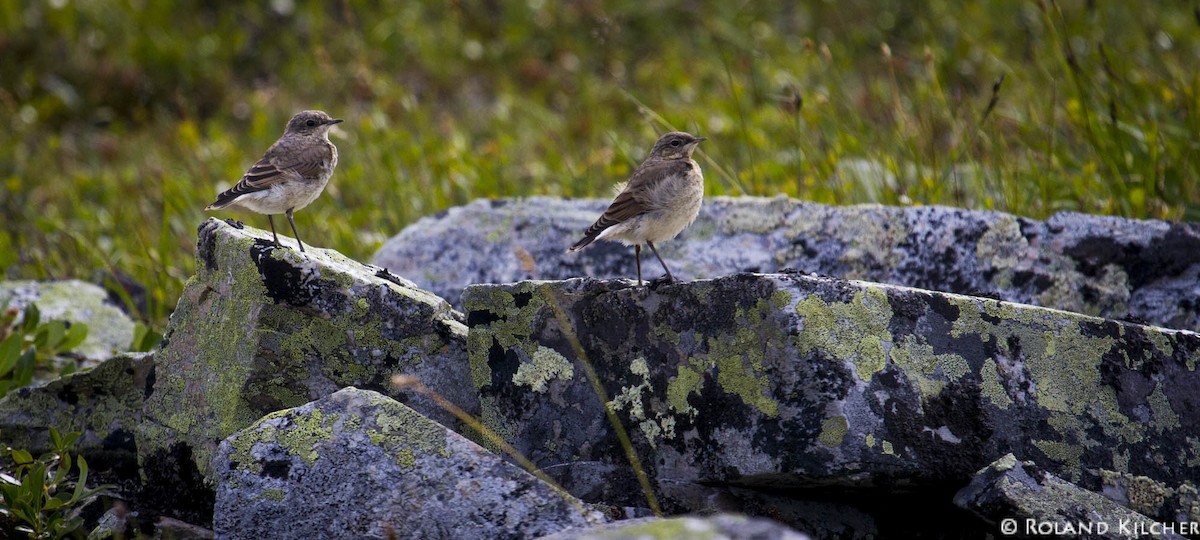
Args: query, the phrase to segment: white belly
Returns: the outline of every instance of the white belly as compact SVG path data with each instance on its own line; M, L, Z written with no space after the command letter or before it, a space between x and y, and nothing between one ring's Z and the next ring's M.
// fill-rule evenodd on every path
M322 192L328 181L328 175L324 181L305 181L297 179L274 185L266 190L244 194L233 203L256 212L266 214L283 214L289 209L298 210L312 203Z

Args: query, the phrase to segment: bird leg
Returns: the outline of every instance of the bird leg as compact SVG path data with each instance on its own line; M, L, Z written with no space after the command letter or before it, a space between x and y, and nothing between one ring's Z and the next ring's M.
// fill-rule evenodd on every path
M269 222L274 239L274 243L276 247L282 248L282 246L278 239L278 237L273 224L273 216L267 213Z
M647 243L659 261L666 273L666 276L669 281L676 281L664 261L658 253L656 248L652 242L647 241Z
M635 258L637 271L638 281L638 286L641 287L643 283L642 281L640 260L641 244L635 244Z
M293 209L287 209L286 214L287 218L295 235L301 252L305 252L304 247L299 237L298 232L295 226L294 222L293 213Z

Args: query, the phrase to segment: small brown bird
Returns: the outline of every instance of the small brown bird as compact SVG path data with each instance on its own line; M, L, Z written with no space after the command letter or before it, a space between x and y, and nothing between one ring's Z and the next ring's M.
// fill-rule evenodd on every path
M634 246L639 287L642 283L640 258L641 244L648 245L662 265L668 280L675 280L655 247L654 243L673 238L696 219L703 200L703 178L699 165L690 158L696 146L706 139L682 132L672 132L664 135L657 141L646 160L638 167L601 217L586 230L582 239L572 246L567 252L579 251L597 239L607 239Z
M294 223L293 212L310 204L321 194L330 179L338 161L337 147L329 141L328 133L331 126L344 120L332 118L323 111L308 110L295 114L289 122L284 133L246 173L234 187L218 195L215 202L205 208L210 211L236 205L267 215L276 246L281 247L273 222L273 214L285 213L296 238L301 252L305 251Z

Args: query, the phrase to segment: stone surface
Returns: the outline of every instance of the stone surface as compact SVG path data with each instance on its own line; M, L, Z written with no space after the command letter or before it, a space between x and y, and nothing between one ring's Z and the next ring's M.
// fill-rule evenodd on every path
M376 392L347 388L305 406L273 413L222 442L213 463L217 480L217 499L214 520L215 531L220 538L445 538L466 539L533 538L563 529L601 522L603 517L564 492L560 492L463 437L422 416L406 406Z
M101 288L93 284L76 280L59 281L0 281L0 310L10 307L24 308L31 303L37 304L43 322L54 319L85 323L88 327L88 337L73 351L91 360L102 360L112 357L116 352L128 350L133 338L134 322L119 308L109 302L107 293Z
M125 353L116 356L89 370L68 375L38 387L26 387L13 391L0 400L0 448L7 446L29 450L34 456L51 449L49 427L54 427L64 434L73 431L82 432L76 449L87 458L93 469L136 465L135 433L142 416L143 403L154 359L150 353Z
M690 540L700 538L711 540L807 540L809 537L771 520L732 514L719 514L710 516L684 516L665 518L646 518L605 524L586 529L572 529L540 538L542 540Z
M714 280L636 288L624 281L577 280L472 286L465 292L473 382L479 390L484 423L557 477L567 476L571 463L625 465L624 453L604 413L606 404L620 418L665 510L678 513L709 505L696 485L781 489L872 488L935 490L964 485L980 468L1008 452L1043 463L1047 470L1093 491L1113 472L1148 477L1174 490L1193 490L1200 475L1200 370L1200 335L981 298L795 274L741 274ZM635 506L648 504L636 482L609 491L627 496L610 504ZM608 401L597 398L581 354L591 363ZM1164 504L1164 514L1179 510Z
M1007 300L1114 318L1138 320L1165 327L1200 330L1200 224L1184 224L1062 213L1042 222L1001 213L941 207L829 206L781 198L707 198L698 220L675 240L661 243L659 249L678 279L714 278L742 271L773 272L788 268L827 275L966 294L989 293ZM391 239L375 255L372 262L411 279L419 285L456 303L463 288L473 283L507 283L527 279L634 278L633 250L612 242L598 242L579 253L564 253L609 202L536 197L527 199L481 200L419 220ZM662 269L648 254L643 269L647 278L659 275Z
M308 245L308 253L273 246L268 232L210 219L199 227L197 275L187 282L156 359L155 377L144 407L145 419L138 434L139 457L149 486L179 491L159 497L165 504L190 504L209 476L209 461L221 440L270 412L301 405L351 385L380 390L443 422L454 419L426 396L393 389L389 381L395 374L409 374L467 411L476 411L465 352L466 329L447 302L379 269L350 260L336 252ZM201 505L197 514L174 515L194 524L207 521Z
M1179 533L1200 534L1200 522L1160 523L1121 505L1097 493L1082 489L1044 470L1031 461L1019 462L1011 453L980 471L972 481L955 496L955 503L974 512L997 527L994 531L1006 536L1035 537L1040 536L1082 537L1102 539L1130 539L1150 537L1168 539L1183 539Z

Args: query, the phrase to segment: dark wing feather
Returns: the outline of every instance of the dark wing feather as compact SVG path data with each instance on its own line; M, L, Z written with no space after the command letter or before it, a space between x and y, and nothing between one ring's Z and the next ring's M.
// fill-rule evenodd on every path
M691 168L688 162L681 160L658 160L644 162L633 174L626 186L607 208L603 215L586 230L582 239L572 246L568 251L578 251L591 243L606 229L628 220L649 210L646 204L646 193L668 177L686 173Z
M207 209L218 209L226 206L242 195L268 189L277 183L298 177L303 178L317 178L323 167L332 157L332 152L328 145L315 144L296 152L286 152L277 147L273 147L257 162L249 169L237 184L230 189L218 195L217 200Z

